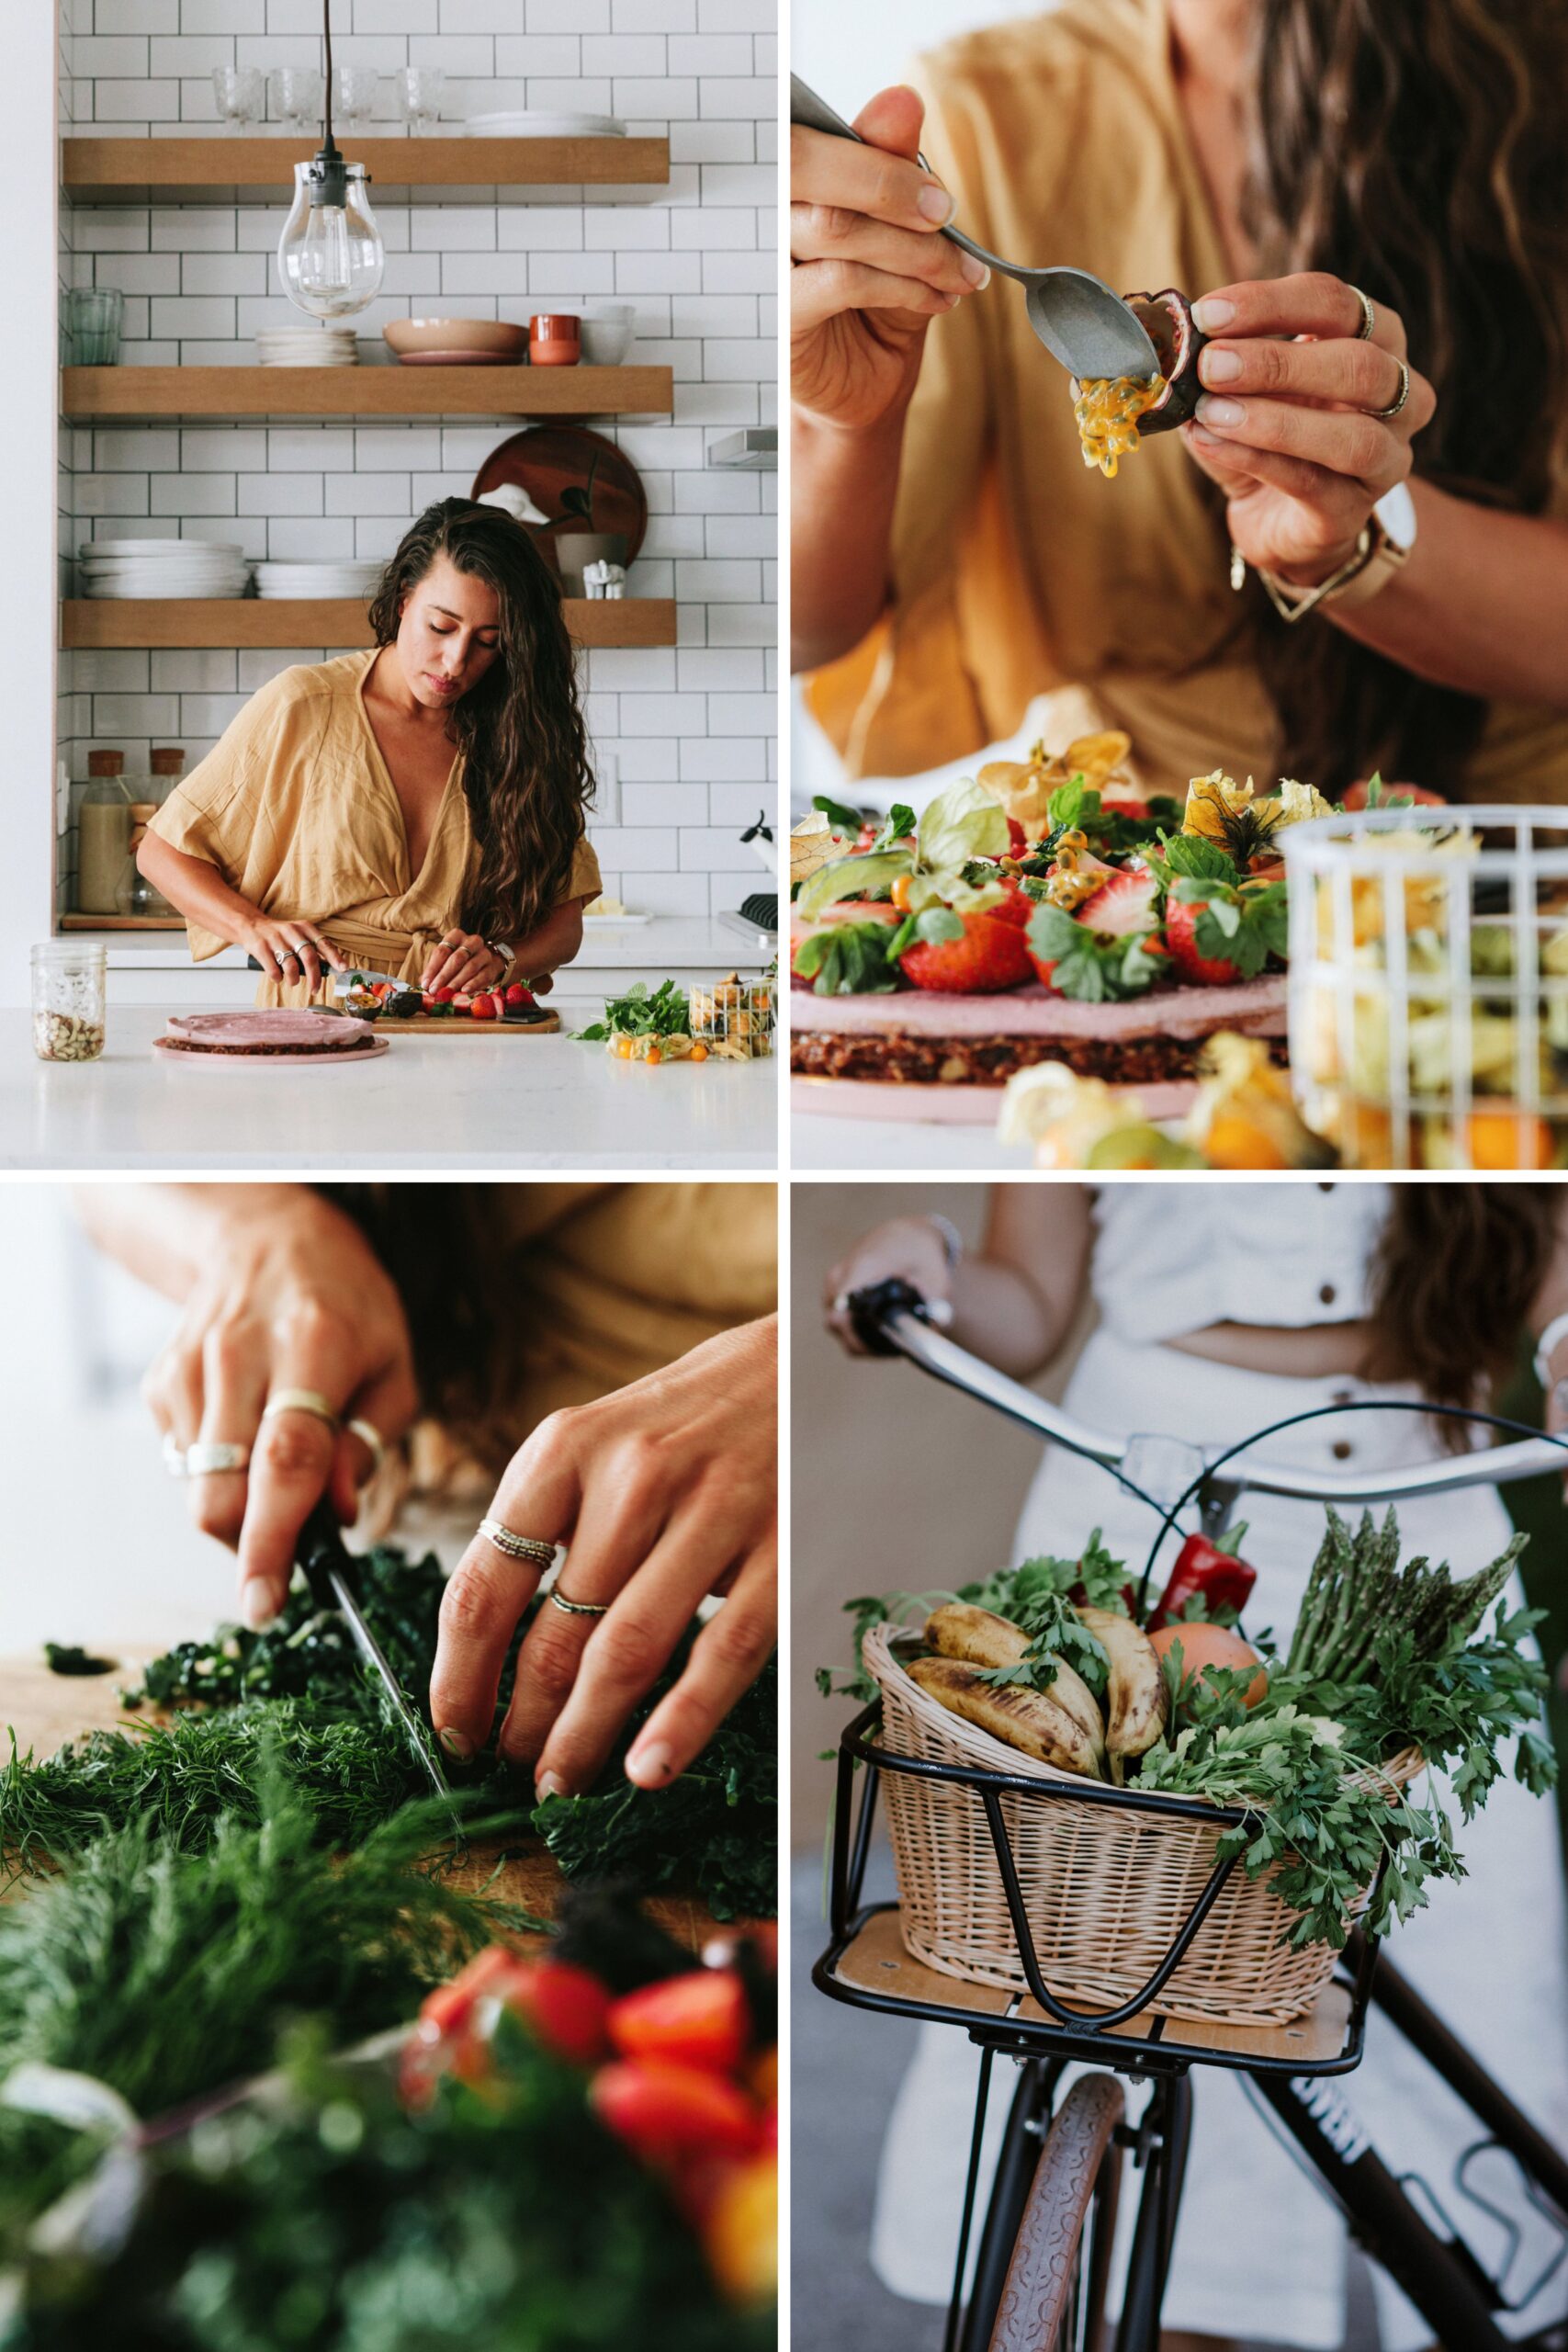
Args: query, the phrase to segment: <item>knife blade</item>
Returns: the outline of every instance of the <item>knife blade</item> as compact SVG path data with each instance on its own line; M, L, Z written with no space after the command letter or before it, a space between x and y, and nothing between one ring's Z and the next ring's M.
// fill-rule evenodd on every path
M355 1565L325 1502L317 1505L299 1533L296 1556L319 1607L337 1610L344 1619L356 1650L377 1674L388 1700L435 1792L451 1804L451 1788L432 1749L423 1724L402 1689L367 1620L357 1596Z

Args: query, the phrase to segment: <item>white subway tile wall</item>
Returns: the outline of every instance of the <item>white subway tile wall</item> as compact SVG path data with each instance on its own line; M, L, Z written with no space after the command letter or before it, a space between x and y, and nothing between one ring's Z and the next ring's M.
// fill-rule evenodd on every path
M446 123L503 107L615 112L634 134L669 134L671 160L668 187L502 190L502 201L406 201L402 190L372 191L389 254L383 294L356 322L366 364L391 364L380 331L389 319L436 312L524 321L541 300L623 299L636 306L635 359L673 368L673 417L598 422L643 473L650 518L627 593L677 600L678 644L671 649L588 650L581 672L595 751L619 776L592 834L610 890L653 913L702 916L735 905L758 868L736 835L776 798L776 475L709 469L707 447L739 426L775 422L776 0L334 0L334 56L388 75L404 64L445 69ZM241 541L251 557L383 557L430 500L468 491L483 458L516 426L497 423L78 428L62 435L62 543L153 534ZM125 295L124 363L249 364L256 329L299 321L278 290L274 259L281 207L247 198L237 204L62 205L62 284L118 288ZM320 0L62 0L62 131L127 137L214 134L213 65L318 65ZM94 746L123 747L132 766L156 742L181 742L192 763L210 746L250 692L285 666L336 649L82 652L62 657L59 732L77 799ZM399 136L389 81L381 82L374 130ZM61 904L68 904L73 841L62 839Z

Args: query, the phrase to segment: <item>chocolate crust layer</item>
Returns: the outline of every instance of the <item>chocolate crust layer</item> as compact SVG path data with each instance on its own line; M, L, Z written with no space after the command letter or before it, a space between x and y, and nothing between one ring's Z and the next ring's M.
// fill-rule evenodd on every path
M940 1039L889 1033L873 1035L806 1031L791 1036L791 1069L808 1076L899 1083L999 1086L1016 1071L1047 1062L1061 1062L1080 1075L1120 1084L1149 1084L1195 1079L1205 1040L1155 1036L1122 1040L1049 1039L1008 1035ZM1267 1039L1271 1060L1282 1068L1287 1061L1287 1041L1281 1037Z
M295 1060L305 1056L322 1058L341 1057L355 1052L363 1052L370 1040L367 1037L355 1036L343 1044L303 1045L297 1043L235 1045L211 1045L185 1038L166 1036L159 1041L166 1050L206 1056L233 1057L285 1056Z

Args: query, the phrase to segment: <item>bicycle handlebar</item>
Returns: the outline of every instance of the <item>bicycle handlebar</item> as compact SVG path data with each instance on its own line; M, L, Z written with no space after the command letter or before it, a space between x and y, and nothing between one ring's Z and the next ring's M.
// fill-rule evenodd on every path
M1050 1441L1113 1470L1125 1457L1132 1441L1093 1430L935 1330L927 1318L926 1301L911 1285L895 1280L852 1294L848 1303L858 1336L874 1353L900 1352L931 1375L974 1396ZM1233 1455L1224 1474L1233 1483L1251 1490L1327 1503L1371 1503L1447 1492L1480 1485L1499 1485L1546 1473L1562 1476L1568 1468L1563 1442L1544 1435L1378 1473L1314 1470Z

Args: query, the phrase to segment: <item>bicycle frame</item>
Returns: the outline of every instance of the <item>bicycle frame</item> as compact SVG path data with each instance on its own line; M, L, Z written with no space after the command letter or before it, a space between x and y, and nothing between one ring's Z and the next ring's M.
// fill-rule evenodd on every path
M1568 2162L1506 2097L1367 1938L1354 1937L1338 1977L1350 1995L1345 2037L1338 2053L1312 2060L1224 2053L1182 2040L1179 2023L1158 2018L1138 2033L1126 2029L1166 1984L1200 1929L1235 1862L1219 1862L1159 1965L1134 1997L1095 2013L1060 2002L1043 1980L1002 1811L1001 1796L1187 1813L1181 1802L1092 1782L1049 1782L890 1754L875 1742L880 1700L849 1724L840 1744L829 1908L830 1944L812 1973L817 1987L838 2000L963 2027L981 2051L980 2077L945 2352L984 2352L1057 2081L1068 2062L1089 2059L1154 2085L1148 2109L1126 2137L1145 2166L1115 2352L1156 2352L1190 2129L1191 2066L1222 2064L1245 2075L1311 2165L1358 2240L1421 2310L1448 2352L1504 2352L1516 2344L1496 2324L1513 2248L1495 2279L1449 2222L1434 2192L1421 2184L1443 2230L1427 2222L1327 2078L1359 2064L1371 2000L1477 2116L1488 2144L1503 2148L1558 2217L1568 2256ZM979 1795L1001 1878L1025 1981L1045 2021L1022 2018L1016 1998L1003 2015L978 2018L963 2006L852 1988L838 1972L846 1951L885 1905L862 1904L882 1772L955 1781ZM1247 1459L1252 1441L1216 1457L1169 1510L1145 1494L1167 1530L1206 1486L1213 1516L1223 1516L1247 1488L1328 1502L1370 1502L1562 1471L1564 1442L1529 1432L1518 1441L1387 1474L1318 1472ZM1032 1430L1118 1474L1131 1443L1090 1430L931 1329L919 1295L895 1282L851 1299L857 1332L874 1352L897 1352ZM998 2054L1023 2066L976 2255L973 2292L964 2295L992 2067ZM1244 1820L1242 1809L1213 1807L1216 1827ZM866 1774L858 1811L852 1801L856 1770Z

